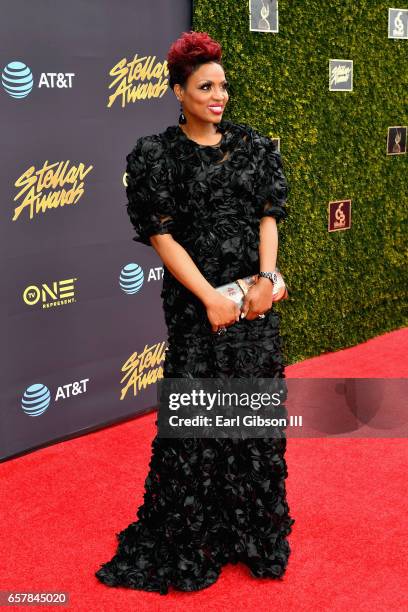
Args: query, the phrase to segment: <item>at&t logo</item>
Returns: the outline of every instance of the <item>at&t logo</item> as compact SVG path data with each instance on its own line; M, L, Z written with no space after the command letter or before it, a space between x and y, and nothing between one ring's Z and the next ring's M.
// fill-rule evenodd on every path
M137 294L142 289L145 279L144 271L140 265L132 262L127 264L121 269L119 279L119 285L123 292L129 295ZM149 268L147 279L147 282L162 280L163 276L164 268L160 266L153 268Z
M42 415L49 407L51 402L51 393L48 387L42 383L34 383L27 388L24 392L21 403L21 407L24 413L29 416L34 417ZM83 394L87 391L87 383L91 379L87 378L79 381L75 381L58 387L54 400L66 399Z
M4 68L2 72L2 84L5 92L15 99L19 99L27 97L33 89L34 83L33 75L31 69L22 61L16 60L8 63ZM72 83L75 73L52 72L41 72L38 84L38 88L44 88L51 89L55 88L59 89L72 88Z

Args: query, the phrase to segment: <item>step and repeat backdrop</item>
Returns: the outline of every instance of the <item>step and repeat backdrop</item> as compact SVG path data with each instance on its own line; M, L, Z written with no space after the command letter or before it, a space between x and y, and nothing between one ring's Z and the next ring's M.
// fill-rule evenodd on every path
M191 1L155 0L154 4L138 0L122 0L117 5L108 0L39 1L3 0L1 26L1 109L2 125L1 204L1 309L2 339L0 437L0 459L5 459L50 443L148 410L156 405L156 380L161 377L167 338L160 296L163 270L160 259L152 248L133 242L134 232L126 211L126 158L139 136L162 131L168 125L178 124L179 106L169 85L165 56L172 41L191 28Z

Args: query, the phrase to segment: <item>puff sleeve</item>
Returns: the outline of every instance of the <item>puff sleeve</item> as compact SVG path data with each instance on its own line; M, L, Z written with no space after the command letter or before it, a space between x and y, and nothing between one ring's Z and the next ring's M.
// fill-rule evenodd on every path
M284 173L281 155L272 140L267 137L257 134L255 140L257 146L255 154L257 167L257 176L255 192L255 200L256 214L259 219L265 216L273 216L277 223L288 217L288 212L286 206L286 202L289 192L289 187Z
M126 157L126 178L127 212L137 235L132 239L145 245L152 246L148 237L159 234L173 233L175 219L175 201L170 191L165 153L162 143L157 135L140 137L134 148Z

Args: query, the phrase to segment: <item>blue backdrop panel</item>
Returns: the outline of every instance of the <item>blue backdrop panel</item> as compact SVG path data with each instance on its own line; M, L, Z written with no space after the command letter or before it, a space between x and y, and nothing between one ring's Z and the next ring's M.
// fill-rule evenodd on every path
M3 155L1 189L1 299L2 345L0 435L0 458L5 459L31 449L147 410L156 405L156 383L162 372L166 335L161 303L162 263L152 248L133 242L134 232L126 212L125 173L127 156L139 136L158 132L178 121L179 107L169 86L165 59L170 43L191 27L191 1L156 0L152 4L141 0L52 2L13 0L2 2L1 39L1 103Z

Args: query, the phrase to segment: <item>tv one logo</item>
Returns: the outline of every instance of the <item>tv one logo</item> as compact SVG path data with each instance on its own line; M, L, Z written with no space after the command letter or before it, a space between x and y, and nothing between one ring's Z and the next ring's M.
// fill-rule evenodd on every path
M43 309L57 306L61 306L70 303L76 302L75 292L75 288L74 284L77 278L70 278L47 283L43 283L39 286L35 285L30 285L23 291L23 302L29 306L41 305Z
M22 61L16 60L8 63L4 68L1 75L3 88L9 96L15 99L21 99L27 97L31 92L34 86L34 78L31 69ZM72 88L72 80L76 73L50 72L41 72L37 88L58 89Z

